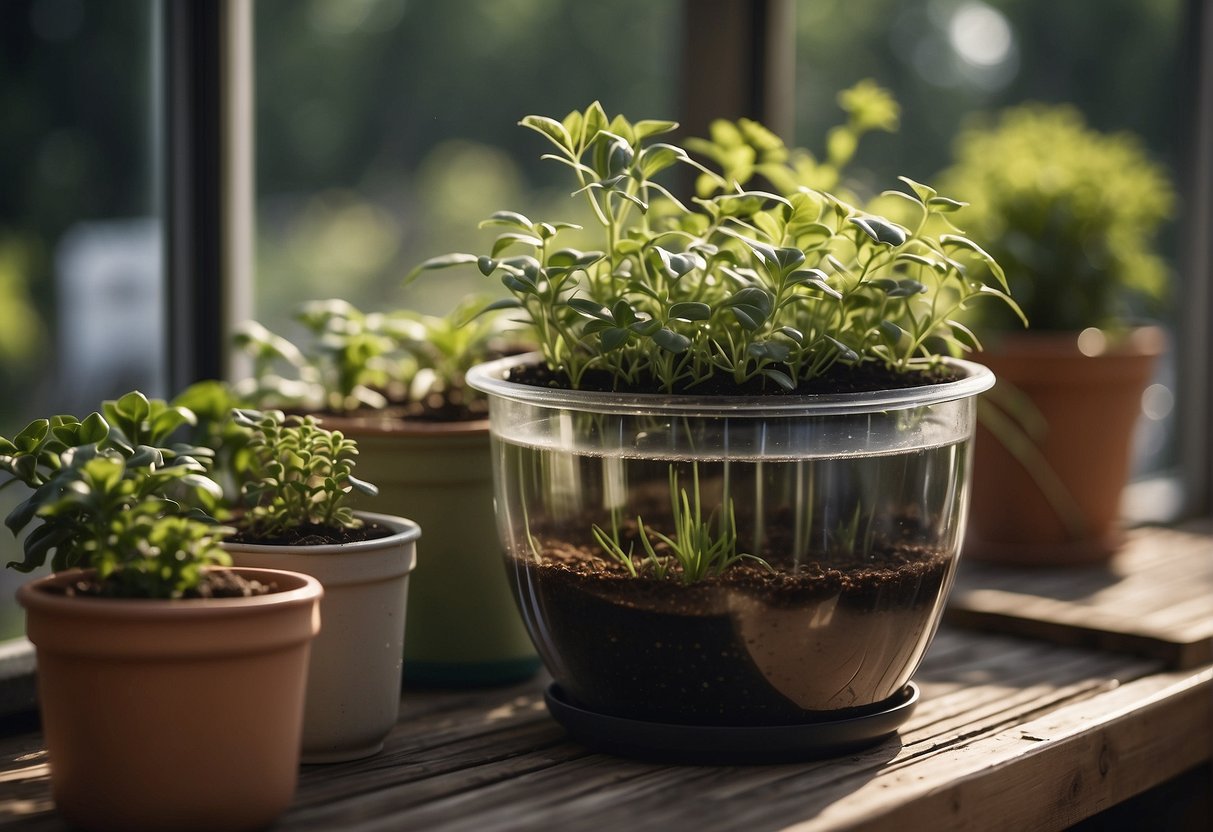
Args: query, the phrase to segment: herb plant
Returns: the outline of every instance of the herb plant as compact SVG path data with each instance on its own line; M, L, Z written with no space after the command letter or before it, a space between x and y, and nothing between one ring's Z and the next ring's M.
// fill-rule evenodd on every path
M1006 110L992 123L973 123L957 137L954 164L940 175L949 189L972 203L960 213L966 224L988 240L1034 330L1080 330L1090 326L1113 327L1134 315L1154 313L1166 290L1167 268L1156 248L1155 237L1173 209L1176 195L1164 169L1148 157L1139 140L1129 133L1103 134L1087 126L1074 107L1031 104ZM992 307L986 323L1004 328L1015 324Z
M729 155L707 153L725 166L715 173L676 144L655 140L677 128L675 122L611 119L597 102L560 120L532 115L520 121L555 148L542 157L568 167L577 185L573 198L586 200L598 225L600 249L584 251L560 245L560 237L576 225L533 220L514 211L498 211L481 225L500 229L487 254L453 254L426 260L409 277L423 270L473 264L486 276L497 276L511 295L491 307L514 309L532 326L546 365L577 389L596 375L605 373L610 386L678 392L721 378L735 387L796 390L840 365L875 364L896 375L933 365L941 352L976 348L976 338L956 316L978 297L991 296L1013 307L1001 269L987 251L952 225L948 217L963 205L924 185L902 177L906 190L885 192L889 216L800 182L802 154L792 153L762 161L767 180L781 180L782 190L747 189L741 178L759 172L756 165L737 165ZM700 195L686 204L654 177L677 165L700 171ZM750 122L735 129L754 137L758 128Z
M366 314L342 299L306 302L296 317L309 332L309 342L302 347L254 322L245 323L237 333L236 342L254 361L253 377L235 387L236 395L264 406L296 407L318 412L344 414L365 408L380 409L393 405L420 403L419 413L440 418L475 418L480 395L464 385L464 374L471 366L502 354L508 347L501 315L481 313L486 301L469 296L445 316L425 315L405 310Z
M394 338L384 330L384 316L377 313L365 314L344 300L331 299L304 303L295 318L310 332L311 342L306 352L284 336L274 334L257 322L245 322L237 331L234 342L254 359L253 375L247 382L237 386L237 394L260 403L299 406L312 410L342 413L363 407L382 408L389 402L383 390L401 376L392 353L398 348ZM280 375L279 368L286 369L290 375Z
M346 495L353 489L372 496L378 493L376 487L353 476L357 443L338 432L324 429L310 416L285 416L279 411L236 410L233 414L234 422L251 432L245 447L246 457L239 473L242 482L241 497L245 510L236 522L245 538L269 539L279 537L291 531L315 527L331 530L358 528L362 523L345 504Z
M136 391L110 402L82 421L68 415L35 420L10 440L0 436L0 468L13 476L0 489L19 481L32 492L4 521L16 537L38 519L23 541L24 559L8 565L26 573L50 561L55 572L75 567L95 569L106 593L132 597L179 597L197 586L206 568L231 563L217 544L225 530L205 520L204 509L210 510L222 492L206 475L210 453L204 448L167 443L171 433L195 420L190 410L148 398Z

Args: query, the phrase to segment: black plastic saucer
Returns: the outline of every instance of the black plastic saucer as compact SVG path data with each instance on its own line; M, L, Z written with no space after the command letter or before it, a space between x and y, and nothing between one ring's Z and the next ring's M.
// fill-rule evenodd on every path
M574 703L558 685L553 682L544 693L548 710L574 740L596 751L622 756L649 760L699 764L752 764L790 762L840 756L876 745L895 732L912 714L919 699L919 688L911 682L899 693L857 715L791 725L745 726L692 725L646 721L597 713Z

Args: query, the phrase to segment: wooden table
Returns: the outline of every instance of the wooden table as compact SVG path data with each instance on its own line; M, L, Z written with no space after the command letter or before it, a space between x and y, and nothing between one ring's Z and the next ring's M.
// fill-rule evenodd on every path
M944 625L916 678L923 694L918 709L899 735L865 752L833 760L778 766L710 767L660 765L596 755L569 741L541 704L544 678L506 689L471 692L405 691L401 718L383 753L366 761L303 768L296 802L275 828L285 830L609 830L932 830L1043 830L1064 828L1199 768L1213 758L1213 665L1191 659L1207 646L1187 615L1170 615L1197 646L1175 652L1140 648L1141 641L1074 637L1080 620L1062 615L1064 626L1034 629L1030 637L989 631L992 622L1012 609L977 617L980 630ZM0 740L0 823L17 830L64 829L50 805L45 754L39 733L29 731ZM1168 805L1190 818L1208 811L1209 783L1198 780ZM980 588L970 580L980 569L962 573L956 597L974 599L973 592L1007 592L987 570ZM1192 538L1184 565L1199 572L1213 557L1208 538ZM1060 590L1042 604L1057 614L1057 602L1100 604L1072 588ZM1122 564L1120 578L1098 580L1096 594L1141 573ZM1147 549L1172 531L1135 537L1134 547ZM1161 625L1150 630L1156 642L1170 637ZM1022 572L1006 577L1024 593ZM958 607L952 620L974 615Z

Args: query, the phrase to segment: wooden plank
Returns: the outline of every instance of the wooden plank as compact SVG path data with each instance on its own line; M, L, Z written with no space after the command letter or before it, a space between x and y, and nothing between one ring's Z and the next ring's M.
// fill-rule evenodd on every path
M946 628L940 632L917 678L924 694L918 710L899 735L874 748L842 758L791 765L734 767L674 766L604 757L568 741L542 708L542 679L505 689L458 693L406 691L401 719L381 755L359 762L303 768L296 802L274 828L281 830L504 830L549 827L571 830L627 829L768 830L804 823L807 829L887 828L940 815L924 829L995 828L1003 816L1020 820L1021 807L1006 804L1035 802L1048 785L1069 794L1071 771L1083 772L1074 806L1045 817L1030 816L1020 828L1046 828L1055 821L1071 822L1167 777L1201 753L1195 744L1209 736L1209 713L1195 713L1184 686L1211 696L1208 675L1158 674L1160 664L1121 655ZM44 755L37 733L0 739L0 824L16 829L44 832L64 829L50 807ZM1107 772L1089 770L1106 745Z
M1073 569L1015 569L963 562L949 601L946 621L956 626L1018 635L1068 645L1117 651L1162 660L1175 669L1193 668L1213 661L1213 538L1206 534L1155 528L1133 530L1124 550L1108 565Z
M1153 676L1059 710L968 746L963 753L937 756L929 763L873 780L811 821L791 827L796 832L827 830L886 830L893 823L903 828L1011 830L1063 828L1194 767L1212 756L1213 712L1209 705L1213 689L1213 668L1194 673L1182 671Z

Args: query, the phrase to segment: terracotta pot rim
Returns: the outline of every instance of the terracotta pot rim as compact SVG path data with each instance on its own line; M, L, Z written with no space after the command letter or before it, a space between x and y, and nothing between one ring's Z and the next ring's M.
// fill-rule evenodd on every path
M310 604L323 595L323 589L319 581L306 574L283 570L242 567L222 567L240 575L266 583L284 580L294 585L287 589L273 591L265 595L233 598L134 599L60 595L45 591L48 586L69 583L95 572L90 569L72 569L59 572L26 582L17 591L18 604L27 609L36 608L49 612L78 613L87 609L88 616L122 618L136 615L142 618L171 619L221 617L244 613L259 613L270 608Z

